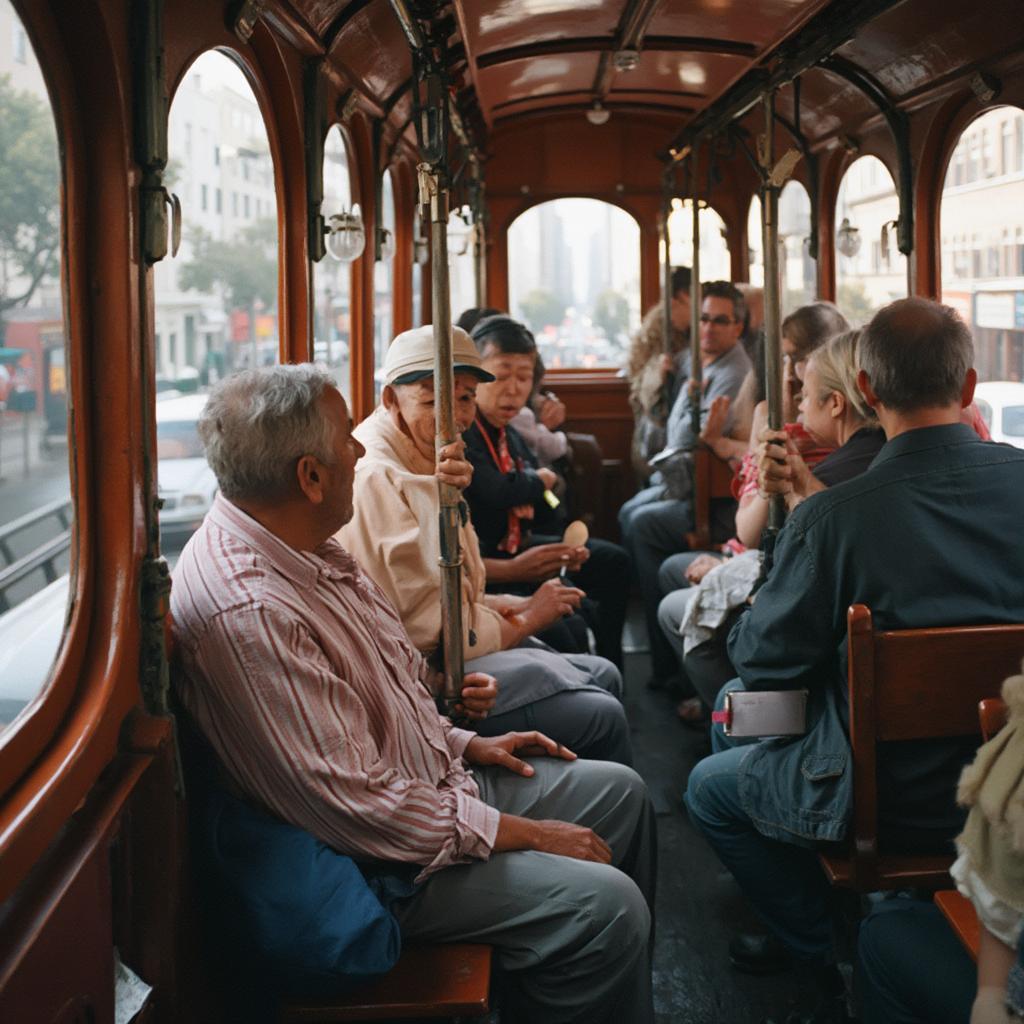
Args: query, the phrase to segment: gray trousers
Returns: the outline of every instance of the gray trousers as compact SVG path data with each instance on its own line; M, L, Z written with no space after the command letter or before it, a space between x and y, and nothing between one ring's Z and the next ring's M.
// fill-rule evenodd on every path
M538 757L532 761L536 774L528 779L495 766L473 770L484 801L503 812L535 819L558 819L591 827L611 846L614 867L533 851L494 853L490 859L446 868L431 877L416 895L393 906L405 940L476 941L493 945L502 976L502 1024L650 1024L654 1021L651 982L652 913L656 870L655 820L644 782L629 768L608 762L580 761L569 763Z
M472 728L483 736L495 736L511 731L537 730L566 746L582 757L631 765L633 758L628 722L621 702L622 678L617 668L605 658L588 655L567 655L525 646L534 642L531 637L521 649L515 648L471 660L465 666L466 672L484 672L498 679L499 697L495 710L484 720L472 723ZM538 695L526 703L518 695L527 690ZM569 678L585 681L585 685L566 685ZM514 706L506 711L502 706L510 696Z

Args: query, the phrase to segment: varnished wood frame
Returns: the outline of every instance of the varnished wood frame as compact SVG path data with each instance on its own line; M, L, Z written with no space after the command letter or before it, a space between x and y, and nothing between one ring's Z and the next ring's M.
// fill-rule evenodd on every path
M0 758L0 901L8 897L88 792L117 749L121 722L139 698L139 570L145 542L142 358L138 342L140 277L139 263L128 256L138 251L136 170L129 161L130 115L126 25L113 25L91 0L65 4L59 19L53 10L25 4L18 11L47 73L63 152L64 298L69 335L71 451L77 561L69 626L51 681L29 711L5 732Z

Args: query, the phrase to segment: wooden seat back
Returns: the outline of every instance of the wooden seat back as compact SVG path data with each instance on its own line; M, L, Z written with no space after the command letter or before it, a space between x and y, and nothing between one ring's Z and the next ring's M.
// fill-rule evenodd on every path
M1008 712L1007 704L1000 698L986 698L979 701L978 712L983 741L987 742L995 736L1006 723Z
M712 544L711 529L711 504L714 499L733 498L732 486L733 472L729 463L720 459L704 444L700 444L693 450L694 481L693 496L694 530L686 535L690 551L709 550Z
M869 608L855 604L848 610L850 738L853 755L854 817L849 857L823 857L830 881L863 892L914 885L944 885L951 860L948 856L896 856L880 858L878 851L877 748L879 742L979 736L979 701L998 695L1003 679L1019 670L1024 648L1024 625L969 626L875 632Z

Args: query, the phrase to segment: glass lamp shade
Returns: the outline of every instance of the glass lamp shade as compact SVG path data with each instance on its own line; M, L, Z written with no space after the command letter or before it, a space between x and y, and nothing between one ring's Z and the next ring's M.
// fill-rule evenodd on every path
M606 123L610 117L610 111L605 108L599 101L595 100L592 106L586 111L585 116L589 123L595 126L600 126Z
M361 255L365 247L365 231L357 203L351 212L343 211L328 218L325 239L325 247L328 254L335 260L345 263L351 263Z
M837 250L844 256L852 258L857 255L861 247L861 240L858 229L852 226L848 218L844 218L837 232L836 239Z
M460 256L466 253L469 245L471 234L471 226L466 222L465 215L458 211L453 211L449 217L447 228L447 243L449 255Z

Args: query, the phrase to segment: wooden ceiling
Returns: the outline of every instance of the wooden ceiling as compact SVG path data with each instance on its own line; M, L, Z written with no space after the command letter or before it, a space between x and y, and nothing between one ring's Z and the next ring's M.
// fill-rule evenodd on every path
M795 40L816 39L855 8L873 15L838 52L868 74L895 103L902 104L985 61L1021 53L1024 34L1018 0L757 0L567 0L408 0L411 10L448 20L450 57L461 106L483 136L528 118L581 116L598 102L615 118L639 118L666 125L666 145L693 124L792 56ZM405 37L388 0L266 0L265 18L284 25L324 57L340 80L353 89L372 115L387 118L392 135L409 131L411 62ZM802 75L801 127L812 146L836 134L843 125L873 116L877 110L856 86L816 66ZM640 53L636 67L624 71L616 57L626 50ZM783 89L779 99L780 114L795 115L790 90Z

